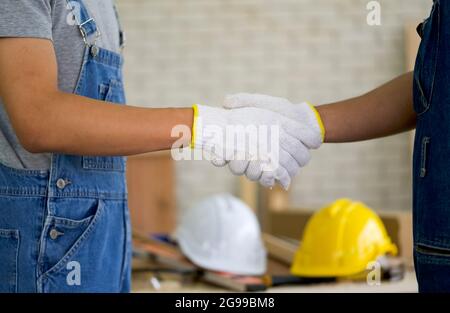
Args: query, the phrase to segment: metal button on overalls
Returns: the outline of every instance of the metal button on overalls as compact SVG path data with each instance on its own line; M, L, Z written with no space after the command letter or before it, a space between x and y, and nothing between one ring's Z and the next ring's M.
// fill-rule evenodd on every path
M50 233L50 237L52 240L56 240L59 236L60 234L57 230L53 228L54 229L51 229Z
M99 48L95 45L94 44L91 48L91 53L93 57L96 57L97 56L99 52Z
M60 178L59 178L56 183L56 184L59 189L64 189L66 185L66 181L64 179Z

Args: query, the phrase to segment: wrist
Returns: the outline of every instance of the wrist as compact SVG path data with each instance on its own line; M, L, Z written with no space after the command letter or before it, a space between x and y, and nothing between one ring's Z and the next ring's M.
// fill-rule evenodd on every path
M330 142L330 136L331 134L328 119L329 121L328 114L328 113L325 105L322 105L315 107L315 109L320 118L322 125L324 134L323 138L323 142Z
M223 132L225 127L227 124L227 115L228 111L220 108L201 105L197 104L193 105L194 114L192 130L191 147L196 148L202 149L206 143L216 140L219 133Z
M326 131L324 123L322 117L321 113L319 110L320 107L317 107L317 108L310 103L308 102L306 102L309 106L314 115L319 130L321 135L321 139L322 143L325 142L326 135Z

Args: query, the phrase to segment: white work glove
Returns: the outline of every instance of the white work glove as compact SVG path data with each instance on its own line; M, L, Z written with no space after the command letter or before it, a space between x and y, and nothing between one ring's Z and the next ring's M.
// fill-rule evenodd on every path
M257 94L240 93L240 94L231 95L226 97L223 106L228 109L236 109L246 107L256 107L272 111L295 120L300 123L302 127L297 137L308 149L316 149L320 147L323 142L325 133L324 127L320 116L314 107L310 104L306 102L299 104L293 104L286 99L275 97ZM228 163L230 171L237 175L243 175L249 169L255 168L254 161L240 160L234 160ZM290 152L292 157L297 161L299 166L302 167L308 163L309 159L304 157L306 154L297 155L288 142L281 142L282 149ZM265 173L260 181L263 185L268 186L274 185L270 177L264 177ZM291 179L295 175L290 175Z
M305 102L298 104L292 104L289 100L282 98L259 94L241 93L227 96L224 101L223 107L227 109L234 109L248 107L254 107L269 110L280 114L296 121L302 125L304 131L297 137L310 149L318 149L321 145L323 143L325 132L323 124L319 114L315 108L307 102Z
M284 189L288 189L292 177L297 174L299 167L305 165L310 158L309 152L300 139L304 127L298 122L284 115L272 111L254 107L240 108L229 110L199 105L194 105L194 120L192 142L192 148L202 149L215 166L222 166L235 161L244 161L245 168L233 168L233 173L239 175L245 173L248 178L254 181L258 181L265 186L271 187L278 181ZM244 145L236 140L227 140L227 126L240 127L246 141ZM243 130L247 127L258 131L257 136L250 140L251 134ZM275 139L279 149L274 150L269 142ZM261 136L260 130L270 132L265 136ZM276 126L276 131L271 133L272 126Z

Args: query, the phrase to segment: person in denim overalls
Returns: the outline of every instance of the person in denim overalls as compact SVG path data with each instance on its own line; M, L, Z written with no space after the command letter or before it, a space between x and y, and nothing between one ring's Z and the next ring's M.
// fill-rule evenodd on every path
M131 236L125 177L125 157L96 157L53 154L50 171L22 170L14 169L0 165L0 208L11 208L1 216L2 228L7 228L0 231L0 255L2 259L2 274L0 288L0 292L97 292L130 292L131 256ZM95 43L96 37L100 35L95 19L91 18L83 2L79 0L81 21L78 22L83 39L87 43L81 71L75 93L79 95L121 104L126 103L122 82L122 55L98 47Z
M443 0L435 0L430 16L418 27L418 31L422 38L416 62L414 76L414 106L417 116L413 168L413 175L414 189L413 193L414 215L414 249L415 265L420 291L425 292L450 292L450 58L448 54L450 50L450 2Z
M447 54L450 50L450 1L434 0L430 16L417 28L422 40L418 53L414 72L404 74L376 89L359 97L317 107L325 129L325 142L350 142L364 140L391 135L416 128L413 164L413 212L415 268L420 292L450 292L450 58ZM267 102L276 108L285 105L286 100L259 95L257 103L251 103L252 106L267 107ZM249 106L249 98L241 97L241 102L235 103L236 106Z
M122 80L122 55L96 45L102 33L89 9L96 6L98 17L102 14L100 5L105 5L105 18L101 20L105 25L114 12L111 0L93 1L87 7L83 0L65 1L42 0L36 1L0 2L0 146L9 151L0 151L0 292L130 292L130 271L131 235L127 199L124 156L161 150L176 150L189 146L200 151L215 166L236 165L246 165L237 169L229 166L233 174L246 176L269 187L279 183L287 188L292 178L309 159L308 146L321 144L322 136L314 108L305 104L301 109L309 118L289 116L289 109L275 111L257 108L242 109L216 108L196 104L186 108L148 108L126 105ZM279 148L275 153L283 156L274 158L271 151L260 148L267 145L267 136L259 135L244 145L225 136L229 126L244 129L281 130L272 141ZM65 53L79 36L80 46L85 52L75 89L66 86L72 70L67 65L77 63ZM124 37L118 26L118 35L111 40L113 47L119 46L117 39L123 44ZM104 33L106 38L112 37L117 25L114 21ZM315 126L314 131L303 132L306 120ZM73 35L72 40L67 40L61 28ZM75 24L69 14L66 19L66 9L76 17ZM36 167L37 161L45 167ZM270 160L270 167L264 166Z

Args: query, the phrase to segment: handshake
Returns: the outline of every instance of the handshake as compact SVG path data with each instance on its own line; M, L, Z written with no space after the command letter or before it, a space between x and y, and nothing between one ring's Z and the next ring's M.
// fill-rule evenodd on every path
M259 181L264 187L271 187L278 182L284 189L288 189L292 179L298 172L300 168L306 165L310 159L310 149L318 149L324 140L324 129L320 116L314 107L306 102L299 104L293 104L286 99L256 94L236 94L226 97L223 109L199 105L194 105L194 118L191 147L202 150L204 155L216 166L228 166L231 172L236 175L244 175L252 181Z

